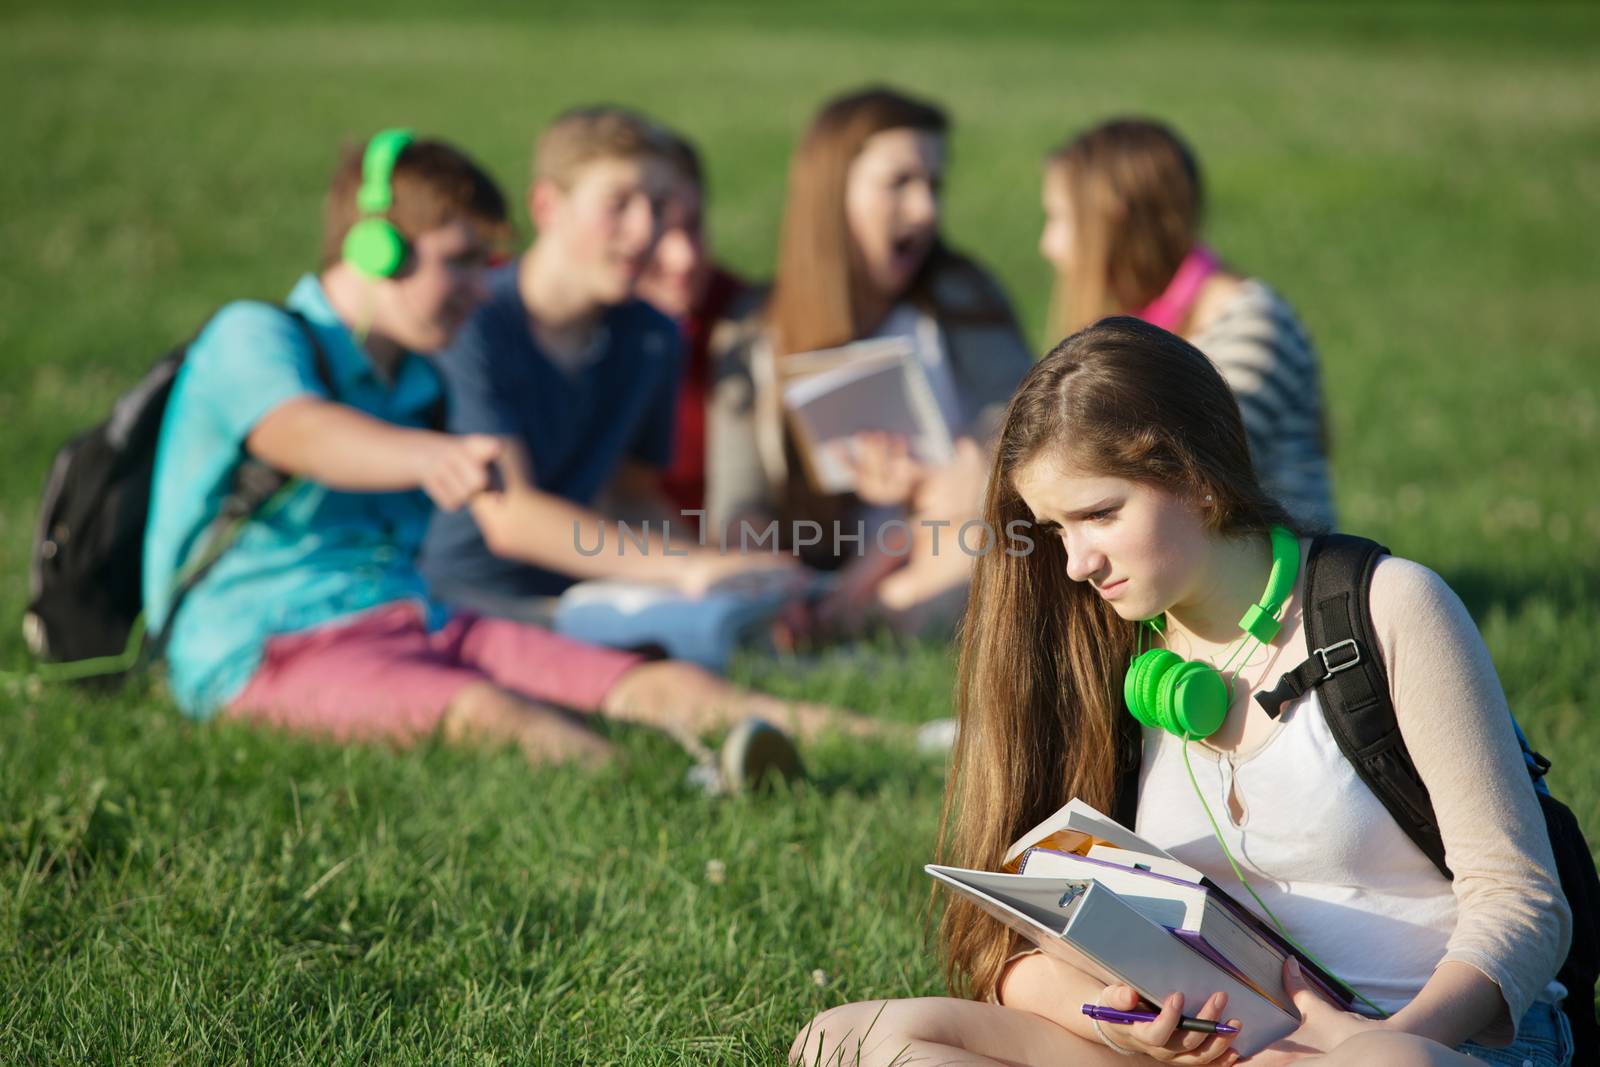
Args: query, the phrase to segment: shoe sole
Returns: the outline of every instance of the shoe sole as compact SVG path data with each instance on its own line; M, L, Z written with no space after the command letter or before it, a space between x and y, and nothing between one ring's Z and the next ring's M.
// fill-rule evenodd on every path
M805 776L798 752L790 738L776 727L757 719L749 719L735 727L720 749L719 760L724 787L729 794L769 790L776 780L795 781Z

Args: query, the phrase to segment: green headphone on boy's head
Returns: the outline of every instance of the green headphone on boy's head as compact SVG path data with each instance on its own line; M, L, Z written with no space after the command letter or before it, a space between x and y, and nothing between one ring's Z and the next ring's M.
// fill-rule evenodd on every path
M388 278L398 273L408 254L408 246L404 237L386 216L394 201L391 179L399 155L414 139L412 131L405 129L386 129L374 135L368 142L363 157L361 183L355 197L360 216L347 233L342 245L342 258L362 273L377 278Z
M1185 738L1200 739L1211 735L1221 726L1231 702L1231 689L1217 668L1203 661L1188 661L1166 648L1148 649L1134 659L1124 679L1124 697L1128 709L1141 724L1162 728ZM1275 526L1270 529L1272 564L1267 585L1259 602L1251 606L1238 623L1246 635L1268 645L1282 628L1277 616L1292 591L1298 573L1300 553L1297 538L1285 527ZM1164 626L1164 618L1158 617L1141 623L1160 633Z

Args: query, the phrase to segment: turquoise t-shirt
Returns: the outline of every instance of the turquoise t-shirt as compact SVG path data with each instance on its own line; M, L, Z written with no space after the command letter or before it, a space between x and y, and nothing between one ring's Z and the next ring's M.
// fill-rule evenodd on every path
M429 600L414 561L433 508L423 492L352 493L296 481L252 521L181 604L166 645L170 684L182 709L191 716L208 718L241 692L259 665L268 638L312 628L398 600L423 602L432 626L442 625L447 612ZM248 434L264 416L287 401L306 395L330 397L317 373L314 353L301 328L277 306L237 301L220 310L191 345L166 409L156 460L143 556L143 603L150 632L157 633L166 621L177 576L221 507ZM307 275L298 283L285 303L309 320L325 354L334 385L333 398L370 415L402 425L425 427L442 391L438 374L423 357L406 356L391 383L384 380L332 309L316 276Z

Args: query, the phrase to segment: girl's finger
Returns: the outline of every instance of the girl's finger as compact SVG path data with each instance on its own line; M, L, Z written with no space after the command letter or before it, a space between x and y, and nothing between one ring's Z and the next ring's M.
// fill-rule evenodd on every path
M1143 1043L1149 1047L1156 1048L1167 1046L1171 1040L1181 1017L1184 996L1180 993L1173 993L1165 999L1155 1020L1130 1027L1130 1031Z

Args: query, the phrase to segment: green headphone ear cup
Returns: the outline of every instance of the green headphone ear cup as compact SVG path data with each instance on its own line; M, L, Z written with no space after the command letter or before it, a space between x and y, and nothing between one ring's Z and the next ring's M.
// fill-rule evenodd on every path
M403 264L407 253L406 242L397 229L385 218L374 217L362 219L355 223L348 232L342 246L342 257L361 272L373 277L385 278L394 276Z
M1156 696L1160 680L1164 671L1181 662L1181 657L1169 650L1160 648L1147 651L1136 658L1125 677L1124 692L1125 702L1130 712L1141 724L1163 728L1167 725L1159 719Z
M1219 728L1226 716L1229 699L1228 687L1218 671L1209 664L1197 661L1185 661L1164 674L1159 687L1157 702L1161 714L1172 731L1193 738L1207 738Z

